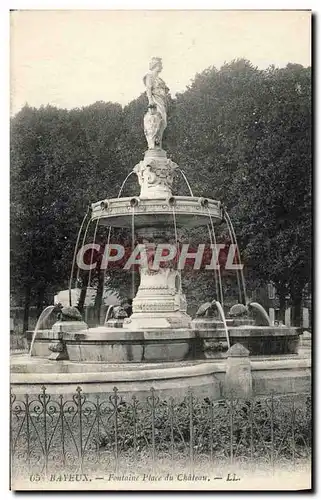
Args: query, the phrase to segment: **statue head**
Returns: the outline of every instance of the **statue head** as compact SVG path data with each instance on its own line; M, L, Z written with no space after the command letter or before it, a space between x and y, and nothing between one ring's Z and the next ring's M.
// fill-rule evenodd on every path
M159 69L157 70L161 71L163 67L162 63L162 59L158 57L153 57L150 62L149 67L150 70L152 71L156 69Z

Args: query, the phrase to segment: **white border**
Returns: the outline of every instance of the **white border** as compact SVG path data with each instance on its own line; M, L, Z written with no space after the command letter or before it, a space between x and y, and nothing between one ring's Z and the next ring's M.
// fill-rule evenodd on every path
M222 1L214 0L177 0L174 2L170 0L157 1L153 0L91 0L35 0L31 1L21 0L9 0L7 3L10 9L54 9L83 9L94 10L98 9L135 10L164 10L168 9L175 10L202 10L206 9L233 10L278 10L282 9L291 10L303 10L316 9L318 4L317 0L313 0L307 3L301 0L279 0L262 1L258 2L254 0L247 1L229 0Z
M9 432L8 398L9 378L8 362L9 346L9 271L8 217L9 185L9 141L8 137L9 109L9 9L36 9L45 10L68 9L81 9L96 10L100 9L137 10L141 9L158 10L170 9L181 10L197 10L212 9L227 10L231 9L238 10L307 10L311 9L317 16L319 9L320 0L314 0L309 2L292 0L248 1L241 2L236 0L215 1L205 0L192 1L172 0L154 1L112 0L108 1L86 0L40 0L36 1L20 0L2 0L0 7L0 55L1 63L0 80L1 84L0 89L1 150L2 157L1 170L2 174L1 185L3 191L0 196L1 204L1 236L2 240L1 253L2 272L1 277L1 304L2 308L0 361L1 399L0 424L1 434L1 498L5 498L11 494L8 490L9 485L8 470ZM315 293L317 299L318 285L321 281L321 273L318 263L318 248L320 248L320 218L316 218L320 211L318 197L320 177L318 173L317 151L314 152L316 186L314 184L315 211L314 215L316 235L315 248ZM317 55L315 63L319 63L319 36L316 32L314 51ZM316 397L320 386L320 373L317 373L314 381ZM315 301L315 324L319 325L319 320L318 312L321 304ZM316 331L317 360L321 359L319 351L321 342L317 340L320 332ZM316 451L320 449L320 432L317 432ZM315 416L320 415L319 398L317 398L318 407L315 412ZM320 105L319 100L315 112L319 117ZM315 70L315 90L317 86L318 75ZM227 498L219 494L214 492L215 497ZM318 144L319 134L315 139L315 144ZM114 493L108 492L109 497L114 497ZM315 476L320 477L316 469ZM60 498L66 495L60 494Z

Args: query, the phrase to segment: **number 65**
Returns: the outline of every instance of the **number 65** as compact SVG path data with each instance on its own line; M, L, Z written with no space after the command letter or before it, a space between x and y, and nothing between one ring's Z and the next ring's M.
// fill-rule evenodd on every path
M30 480L31 482L35 482L40 481L40 475L38 474L31 474L30 476Z

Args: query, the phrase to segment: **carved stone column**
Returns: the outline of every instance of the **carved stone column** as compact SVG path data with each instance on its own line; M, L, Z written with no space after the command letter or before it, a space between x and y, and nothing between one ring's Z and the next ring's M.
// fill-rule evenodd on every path
M136 231L137 237L141 236L146 248L151 248L148 253L150 257L147 268L143 266L140 270L140 275L141 281L136 296L133 300L133 313L129 319L124 321L124 327L128 326L132 329L151 328L185 328L190 326L191 318L187 314L187 305L185 296L182 291L180 273L176 268L176 263L174 259L165 263L156 270L152 269L154 253L157 243L166 243L175 244L175 238L173 238L174 229L144 228Z

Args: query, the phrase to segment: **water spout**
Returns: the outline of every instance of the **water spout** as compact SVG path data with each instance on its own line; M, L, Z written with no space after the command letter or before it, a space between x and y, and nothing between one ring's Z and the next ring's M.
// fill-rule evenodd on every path
M107 241L107 243L105 247L105 253L106 251L106 247L109 253L109 247L111 235L112 226L109 226ZM103 272L103 287L105 284L105 279L108 266L108 260L105 264ZM105 256L104 257L105 259Z
M256 302L252 302L248 304L248 309L250 310L251 308L257 310L260 314L262 319L263 318L266 322L267 324L263 326L272 326L271 321L267 313L261 304L260 304Z
M117 197L119 198L125 185L125 184L130 176L135 173L133 172L135 171L131 171L126 177L122 184Z
M173 222L174 226L174 230L176 247L176 254L178 258L179 252L179 248L178 235L176 219L175 206L175 204L172 204ZM182 278L181 277L181 270L179 266L179 257L177 261L178 275L179 273L180 287L181 287Z
M50 305L45 308L41 313L37 321L34 332L33 333L32 339L29 351L29 356L32 356L32 352L35 340L38 332L43 323L47 320L56 306L54 305Z
M191 196L194 197L191 187L183 170L179 168L178 169L178 170L181 174L182 175L189 190Z
M238 264L241 264L240 259L240 254L238 245L235 232L230 218L225 208L224 207L223 211L229 230L231 239L236 248ZM243 271L243 270L242 268L238 270L237 269L237 273L238 285L239 285L238 271L239 273L240 271L241 283L243 291L243 302L241 299L241 303L247 304L248 302ZM240 290L240 285L239 288Z
M219 292L218 282L217 273L217 269L214 269L215 291L216 289L216 298L218 301L220 297ZM211 230L210 225L207 225L207 227L209 235L211 247L213 250L214 245Z
M218 263L217 275L218 279L219 291L219 295L218 299L219 301L223 308L224 303L223 292L221 274L220 270L220 266ZM212 231L213 240L215 248L217 248L217 243L215 231L213 222L212 218L209 207L208 209L208 214L210 219L210 223Z
M109 318L109 316L114 307L114 305L109 305L106 313L104 324L106 324Z
M240 304L244 304L245 300L243 299L242 292L241 283L239 275L239 269L236 269L237 286L239 298L239 302ZM227 226L229 234L231 244L233 244L233 240L234 242L233 236L230 225L227 222Z
M228 349L230 349L230 345L229 334L226 322L225 314L222 306L220 302L216 301L213 301L216 307L219 312L223 323L226 336L227 343Z
M131 204L132 210L132 215L131 228L132 248L132 253L134 252L135 246L135 203L133 203ZM132 267L132 271L131 275L132 281L132 299L134 299L135 295L135 269L133 264Z
M82 221L77 237L76 243L75 245L73 258L72 265L69 282L69 306L72 306L72 299L71 294L72 282L77 253L80 237L84 224L88 214L90 211L90 207L89 205Z
M87 288L89 287L90 289L91 283L92 267L94 254L94 250L92 248L91 255L90 264L90 268L89 272ZM100 219L100 215L97 219L93 237L93 245L95 245L97 232L98 227ZM86 321L87 319L87 311L88 307L86 310ZM86 291L87 293L87 290Z
M82 244L81 248L83 248L87 237L87 235L90 225L92 221L92 219L89 219L87 223L87 224L84 235L82 240ZM80 273L80 267L78 266L76 278L76 288L78 288L78 285Z

